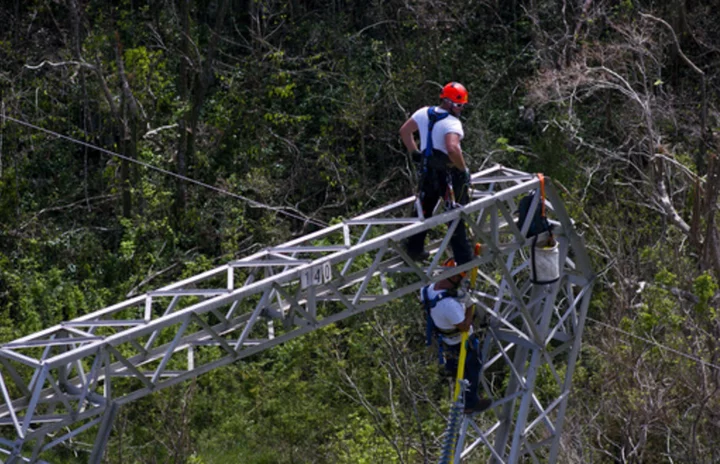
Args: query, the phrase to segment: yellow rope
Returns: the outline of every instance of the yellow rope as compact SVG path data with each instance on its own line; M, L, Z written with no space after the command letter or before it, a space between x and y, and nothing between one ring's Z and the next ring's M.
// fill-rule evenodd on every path
M460 382L464 377L464 366L467 355L467 351L466 346L469 335L469 331L463 331L461 337L461 346L458 364L453 401L454 402L458 401L461 391ZM470 288L474 290L478 272L477 266L471 269L470 282ZM479 256L481 245L478 243L475 244L474 252L475 256ZM475 304L470 308L471 316L471 321L475 308Z

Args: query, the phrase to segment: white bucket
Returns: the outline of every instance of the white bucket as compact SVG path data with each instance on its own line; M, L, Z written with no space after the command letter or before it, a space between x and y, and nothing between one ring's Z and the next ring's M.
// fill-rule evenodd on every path
M550 284L555 282L559 279L560 275L559 248L558 242L553 240L553 245L540 245L531 247L531 282L534 284Z

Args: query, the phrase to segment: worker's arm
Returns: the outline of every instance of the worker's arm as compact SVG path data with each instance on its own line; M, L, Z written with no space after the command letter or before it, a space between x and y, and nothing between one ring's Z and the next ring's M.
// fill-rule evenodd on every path
M467 169L460 145L460 138L459 134L455 133L447 133L445 136L445 142L448 153L448 156L453 166L462 171L466 171Z
M418 149L414 136L414 132L418 131L418 126L416 122L413 118L409 118L402 126L400 129L400 134L402 141L409 153L419 150Z
M472 306L465 307L465 316L464 320L460 323L455 325L457 329L463 332L468 331L471 327L473 315Z

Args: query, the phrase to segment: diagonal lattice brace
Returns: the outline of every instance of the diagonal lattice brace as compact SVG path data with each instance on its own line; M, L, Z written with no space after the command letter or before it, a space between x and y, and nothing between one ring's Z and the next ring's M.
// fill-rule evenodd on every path
M97 447L105 445L113 417L105 411L261 352L292 339L410 294L415 295L422 286L478 266L482 287L476 295L483 315L491 320L498 342L483 344L488 348L486 369L506 370L519 388L498 395L497 385L483 383L496 397L495 411L510 408L484 430L486 451L508 463L510 447L488 445L502 435L509 438L513 433L516 402L532 394L533 382L527 382L524 364L533 350L544 350L537 363L553 361L557 367L578 351L592 274L583 245L549 180L547 184L549 215L572 257L562 262L564 303L558 298L539 309L541 298L531 296L532 285L527 282L529 241L516 223L515 212L520 198L539 186L538 177L498 165L472 175L472 201L460 208L440 212L422 221L412 215L413 196L231 262L0 346L0 391L6 385L0 405L0 455L13 453L24 462L32 458L40 462L44 451L99 427ZM438 265L450 251L450 236L462 219L483 242L483 254L472 261L449 271ZM543 399L545 410L529 398L527 424L551 424L559 437L567 395L557 401ZM432 231L427 248L431 253L429 265L418 265L404 251L403 241L422 231ZM538 455L548 447L528 436L522 440L522 448ZM552 376L568 391L571 379ZM37 446L39 434L50 437ZM576 289L589 288L580 296ZM547 308L552 314L542 320ZM88 424L102 415L105 419ZM481 452L478 444L471 452Z

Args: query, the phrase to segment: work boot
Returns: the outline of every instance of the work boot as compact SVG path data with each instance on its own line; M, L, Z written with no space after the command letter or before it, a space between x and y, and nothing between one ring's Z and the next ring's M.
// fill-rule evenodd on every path
M492 404L492 400L488 398L478 400L477 404L472 407L464 409L463 413L467 415L471 415L487 410Z
M420 251L406 249L406 251L410 258L414 261L422 262L429 258L430 254L430 253L424 250L418 250Z

